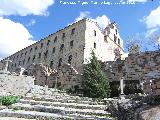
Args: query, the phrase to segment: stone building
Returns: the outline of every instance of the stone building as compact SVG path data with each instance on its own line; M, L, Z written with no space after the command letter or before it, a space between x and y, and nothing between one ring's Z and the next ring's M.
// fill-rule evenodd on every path
M83 73L83 65L88 63L90 59L91 55L90 54L93 49L98 59L103 62L108 61L114 61L116 57L115 54L115 50L119 49L120 54L124 55L123 46L123 42L119 34L119 30L115 22L110 23L103 31L97 23L89 19L85 18L64 28L33 44L29 46L2 60L2 62L7 59L9 59L13 62L7 67L10 72L16 72L18 70L19 73L19 68L24 68L24 74L30 76L35 75L35 84L43 85L46 84L53 87L55 82L54 80L58 78L58 82L65 88L72 88L81 82L74 77ZM32 72L37 68L42 68L36 72ZM48 67L54 71L49 71L48 75ZM57 71L57 73L54 72Z
M15 69L20 66L26 69L30 67L33 63L36 64L42 63L47 65L54 69L58 69L63 63L69 63L73 67L80 73L82 72L82 66L87 63L90 57L91 50L93 49L95 52L99 60L104 61L113 61L115 58L114 50L117 48L121 51L121 54L123 54L123 42L119 34L119 30L115 22L111 23L107 26L105 30L101 30L101 29L97 23L91 20L87 19L83 19L66 27L33 44L25 48L6 58L5 59L9 58L12 62L13 63L9 65L9 71L13 72L13 71L17 70Z

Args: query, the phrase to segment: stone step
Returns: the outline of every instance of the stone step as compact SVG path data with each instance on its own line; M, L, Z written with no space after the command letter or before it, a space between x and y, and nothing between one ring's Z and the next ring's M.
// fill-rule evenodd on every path
M46 106L61 107L70 108L85 109L94 109L99 110L103 110L107 107L104 105L96 105L82 104L72 103L68 103L54 102L40 101L30 100L20 99L20 101L19 102L24 104L39 105L37 104Z
M23 118L11 117L0 117L0 120L37 120L35 119L27 119Z
M68 114L74 114L78 113L77 114L85 115L89 115L104 116L111 114L109 113L108 112L103 110L99 110L85 109L86 110L82 109L71 108L59 107L48 106L40 105L32 105L28 104L16 103L16 104L11 105L13 106L9 106L13 109L20 110L33 111L44 112L53 113Z
M28 111L22 110L6 109L2 109L4 110L0 110L0 117L11 117L22 118L29 119L44 120L64 120L68 119L81 120L96 120L94 119L101 120L112 120L112 118L108 117L100 117L85 115L86 116L78 115L79 114L75 115L72 114L68 115L57 114L51 113L40 112L34 111Z
M32 97L34 98L28 97L23 98L29 100L30 100L34 99L32 100L41 101L45 101L54 102L69 103L74 103L83 104L98 105L104 105L104 102L99 102L91 101L87 100L89 101L85 100L73 99L68 98L67 100L67 98L59 99L61 98L57 99L59 98L49 97L40 97L36 96L38 97Z
M32 95L28 94L27 93L26 98L33 97L51 97L55 99L63 99L61 98L66 99L74 99L78 100L91 101L99 101L98 99L96 100L95 98L95 100L91 98L85 97L73 96L66 94L54 94L52 95L48 94L50 95L44 94L45 95L36 94Z

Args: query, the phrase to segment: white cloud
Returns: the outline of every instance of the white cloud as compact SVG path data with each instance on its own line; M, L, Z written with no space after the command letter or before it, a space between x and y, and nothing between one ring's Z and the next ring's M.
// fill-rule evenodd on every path
M160 27L160 5L159 7L151 11L149 15L148 16L143 18L143 20L147 26L148 29L158 27Z
M54 0L0 0L0 16L11 15L17 15L24 16L33 14L34 15L48 15L47 9L50 5L54 4Z
M85 12L80 12L80 15L76 18L75 22L76 20L76 22L84 18L90 18L90 12L88 11L83 11Z
M88 11L83 11L85 12L80 12L80 14L75 20L76 22L84 18L88 18L98 23L99 26L103 29L107 27L107 26L110 22L109 18L105 15L99 16L95 17L97 18L93 18L90 16L90 12Z
M0 28L1 26L0 33L0 58L3 58L16 52L19 50L23 49L25 47L34 43L35 41L32 40L32 36L29 32L22 24L14 22L8 19L6 19L2 17L0 17Z
M99 26L103 29L107 27L107 26L110 22L109 18L105 15L101 15L103 16L99 16L94 19L91 19L96 22L97 22Z
M157 31L160 29L158 28L155 28L147 30L145 37L147 37L145 38L149 37Z

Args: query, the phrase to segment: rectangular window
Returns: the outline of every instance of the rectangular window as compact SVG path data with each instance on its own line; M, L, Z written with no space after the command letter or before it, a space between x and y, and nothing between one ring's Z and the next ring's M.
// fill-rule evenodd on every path
M94 36L96 36L96 31L94 29Z
M25 53L26 56L27 52L27 50Z
M52 53L55 53L55 46L52 51Z
M96 43L94 43L94 47L96 50Z
M47 59L48 55L48 50L44 53L44 57L46 57Z
M41 58L41 54L40 52L38 57Z
M23 53L21 53L21 58L23 55Z
M114 35L114 42L116 43L117 38L115 34Z
M17 55L17 60L19 56L20 55Z
M73 41L74 40L70 41L70 47L73 47Z
M71 34L72 36L75 32L75 28L73 28L71 32Z
M65 33L62 34L62 39L65 38Z
M30 54L32 51L32 47L30 50Z
M37 50L37 46L36 45L35 50Z
M19 61L19 67L21 65L21 61Z
M52 69L53 63L53 61L50 62L50 66Z
M120 46L120 39L118 37L118 43Z
M25 62L25 58L23 61L23 66Z
M41 49L43 47L43 43L41 43Z
M28 59L28 63L30 60L30 56Z
M35 54L33 57L33 62L35 59Z
M63 51L64 45L63 43L60 48L60 51Z

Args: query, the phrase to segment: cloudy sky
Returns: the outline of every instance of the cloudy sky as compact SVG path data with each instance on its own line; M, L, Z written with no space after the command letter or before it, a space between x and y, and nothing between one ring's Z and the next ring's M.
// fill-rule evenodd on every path
M68 25L85 17L87 17L99 23L101 28L105 28L109 21L113 21L117 22L119 27L121 36L124 41L129 37L134 37L138 35L143 36L144 42L146 44L145 37L146 37L154 33L159 33L160 29L160 1L158 0L109 0L104 2L104 0L44 0L0 0L0 59L4 58L29 45L51 34Z

